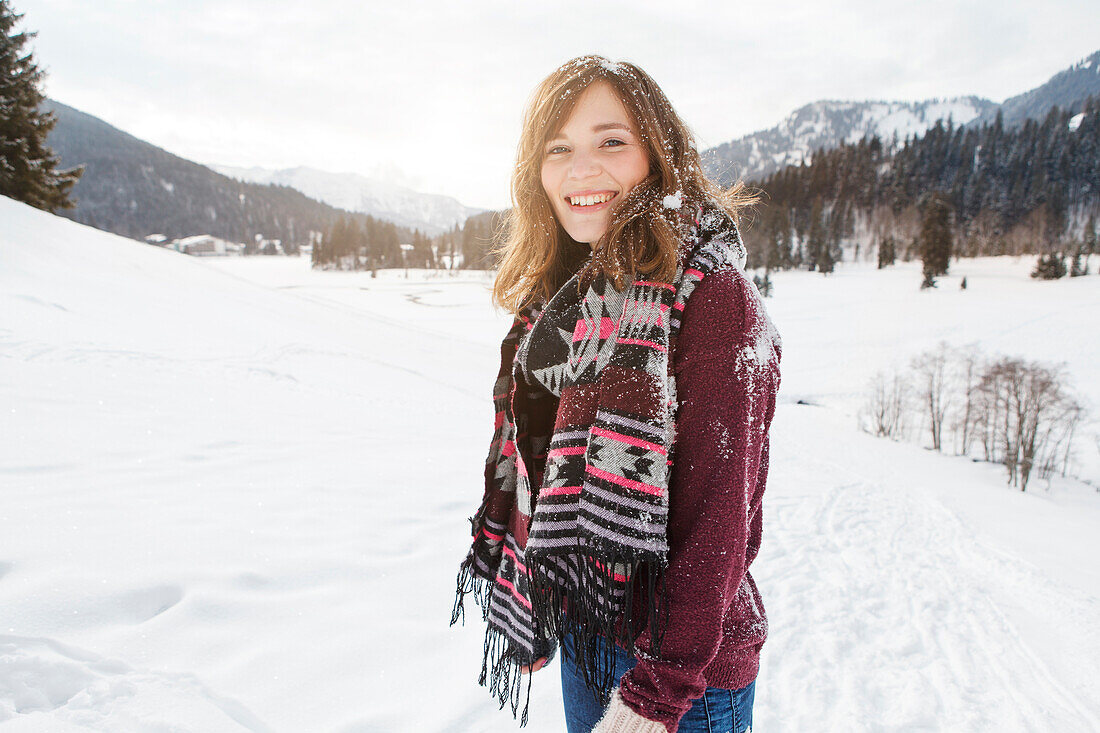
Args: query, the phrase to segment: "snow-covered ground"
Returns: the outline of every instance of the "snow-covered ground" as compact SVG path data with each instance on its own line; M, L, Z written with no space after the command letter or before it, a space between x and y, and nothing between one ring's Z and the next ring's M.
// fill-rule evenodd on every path
M194 259L109 235L0 199L0 731L509 731L517 726L477 685L483 628L474 614L463 628L448 628L456 568L468 544L468 522L481 494L481 465L491 431L491 385L507 317L489 308L486 276L438 277L311 272L304 258ZM918 262L883 271L846 262L834 275L778 272L769 309L784 338L783 383L773 429L763 551L753 567L771 619L754 709L758 731L1096 731L1100 725L1100 493L1074 480L1034 481L1026 494L1005 485L1003 468L862 435L855 418L867 377L944 339L956 344L978 341L986 352L1065 362L1096 418L1100 400L1100 276L1044 283L1029 280L1030 259L961 261L936 292L918 292ZM557 664L535 675L529 731L563 731ZM1092 434L1081 442L1080 475L1100 480Z

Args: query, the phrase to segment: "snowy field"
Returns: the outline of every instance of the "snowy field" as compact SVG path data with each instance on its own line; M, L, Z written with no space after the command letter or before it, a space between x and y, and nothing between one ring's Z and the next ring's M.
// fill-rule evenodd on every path
M195 259L108 235L0 198L0 730L8 731L321 731L511 731L518 727L477 685L483 626L473 613L464 627L448 628L456 568L468 545L468 522L481 494L481 468L492 426L491 387L507 318L489 307L486 275L465 272L461 278L310 272L307 259ZM959 261L935 292L918 292L919 262L882 271L845 262L834 275L778 272L769 309L784 339L780 402L774 422L763 548L752 569L771 619L756 696L756 731L1100 731L1100 493L1076 480L1033 481L1026 494L1006 486L1003 468L864 435L855 422L868 376L936 344L979 342L984 352L1063 362L1097 419L1100 408L1100 276L1037 283L1027 277L1033 258ZM563 731L557 662L535 676L528 731ZM1100 484L1093 421L1080 441L1080 474Z

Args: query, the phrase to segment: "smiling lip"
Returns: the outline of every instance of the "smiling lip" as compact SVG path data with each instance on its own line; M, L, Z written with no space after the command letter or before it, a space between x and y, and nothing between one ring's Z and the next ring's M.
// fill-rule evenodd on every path
M600 211L609 207L612 202L617 198L618 192L606 190L591 190L574 192L563 197L571 211L582 213ZM588 196L601 196L602 194L611 196L604 202L584 205L573 204L570 199Z

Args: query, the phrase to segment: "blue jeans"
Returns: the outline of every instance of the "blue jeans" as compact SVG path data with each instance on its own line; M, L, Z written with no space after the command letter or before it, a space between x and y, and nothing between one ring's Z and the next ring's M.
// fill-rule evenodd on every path
M693 706L682 718L678 729L680 733L744 733L751 730L755 685L755 681L738 690L707 688L703 696L695 700ZM597 703L592 691L587 687L576 663L572 636L566 635L560 660L565 715L568 733L590 733L605 710ZM616 647L615 662L615 678L618 679L636 665L636 660L620 647Z

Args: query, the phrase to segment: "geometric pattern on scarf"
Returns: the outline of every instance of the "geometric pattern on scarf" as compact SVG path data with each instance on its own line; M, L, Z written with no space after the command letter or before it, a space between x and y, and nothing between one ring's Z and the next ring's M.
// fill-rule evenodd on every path
M711 272L731 267L744 268L746 252L735 222L719 208L696 208L672 284L639 279L620 292L600 276L580 294L576 274L546 303L536 303L519 313L501 345L501 365L494 387L495 428L485 467L485 490L480 508L471 519L473 543L460 568L452 624L464 616L463 597L472 592L487 623L480 683L516 716L523 686L520 666L551 655L566 631L576 638L579 665L590 688L604 704L613 682L610 660L616 643L633 650L632 631L639 616L649 624L656 647L660 639L659 589L667 558L668 481L674 448L676 395L671 359L685 306L696 284ZM636 585L647 599L642 609L633 606ZM526 724L528 707L525 703L520 724Z

